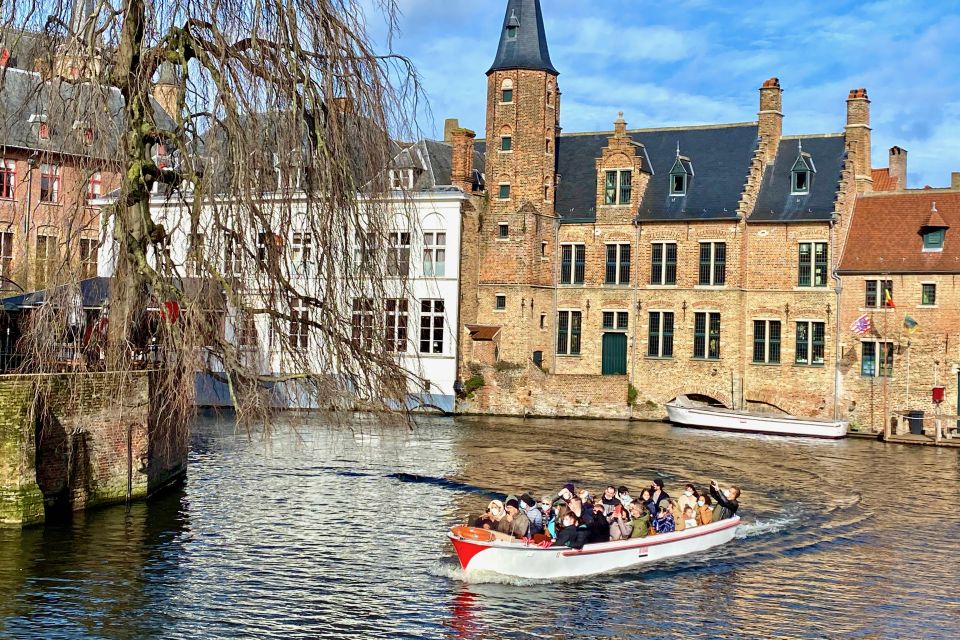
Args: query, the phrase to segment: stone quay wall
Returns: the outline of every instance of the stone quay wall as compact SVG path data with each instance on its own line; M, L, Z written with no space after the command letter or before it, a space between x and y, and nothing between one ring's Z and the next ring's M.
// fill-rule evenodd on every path
M0 526L23 526L45 522L48 513L72 511L144 498L183 476L186 468L188 438L185 416L152 409L152 403L159 395L149 372L0 375Z

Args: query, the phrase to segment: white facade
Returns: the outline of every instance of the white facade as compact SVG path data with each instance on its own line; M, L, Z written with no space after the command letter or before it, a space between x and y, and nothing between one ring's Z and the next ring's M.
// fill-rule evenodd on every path
M397 353L401 363L411 374L408 391L410 408L437 408L451 413L454 408L459 328L459 275L461 231L461 206L466 197L459 188L443 186L423 191L399 192L390 203L396 210L391 226L391 236L401 245L409 241L408 251L399 250L407 262L406 277L397 277L395 287L407 301L405 321L407 338L404 350ZM320 290L320 282L311 263L324 249L324 240L309 233L310 226L304 218L302 229L294 222L283 241L283 259L289 261L291 277L305 294ZM180 276L189 277L200 274L192 271L190 259L189 202L174 202L155 197L152 204L155 220L165 226L169 237L168 252ZM256 326L256 346L249 355L258 358L261 374L285 374L278 340L289 339L274 334L269 316L253 319ZM226 275L246 276L242 273L231 274L228 262L230 239L223 233L211 233L212 225L201 216L200 228L204 238L204 256ZM113 240L105 236L99 256L98 275L109 277L114 273ZM198 401L204 404L227 404L229 400L225 390L212 383L206 390L198 390ZM224 328L226 338L239 340L235 313L228 310ZM292 207L295 222L298 198L293 192L281 201L284 207ZM310 358L322 357L315 342L309 339ZM394 323L402 323L402 309L396 309ZM394 286L388 280L383 288L389 292ZM346 309L343 316L350 317L352 309ZM310 258L303 259L304 251L310 252Z

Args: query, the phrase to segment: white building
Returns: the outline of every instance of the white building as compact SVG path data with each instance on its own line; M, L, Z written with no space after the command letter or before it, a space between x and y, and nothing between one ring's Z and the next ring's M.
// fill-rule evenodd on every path
M378 303L356 298L352 310L344 310L345 317L353 316L353 331L363 331L372 313L385 311L388 336L392 336L401 365L410 372L408 389L409 407L453 412L458 371L459 301L459 279L461 240L461 212L467 197L460 188L451 186L452 147L446 143L424 140L402 149L393 162L389 177L393 188L387 204L394 211L387 250L396 282L385 282L383 290L402 292ZM242 321L229 308L223 323L224 335L235 344L243 344L258 361L257 366L264 374L284 374L283 351L293 345L310 349L312 358L321 358L316 342L304 333L305 329L292 322L289 331L277 331L269 316L255 318L241 331ZM295 189L263 196L267 210L271 200L294 212L289 229L280 240L284 259L306 293L322 285L311 265L324 250L324 238L319 238L305 217L299 227L296 222L300 202L306 212L306 194ZM169 239L165 249L180 276L187 278L199 275L191 250L189 214L192 203L189 198L169 199L156 195L151 202L155 220L165 225ZM209 212L201 216L199 240L205 258L227 275L246 278L242 268L235 267L236 255L229 232L213 231ZM205 405L229 405L229 395L223 382L204 376L198 382L198 402ZM113 240L105 236L99 256L98 275L110 277L114 273Z

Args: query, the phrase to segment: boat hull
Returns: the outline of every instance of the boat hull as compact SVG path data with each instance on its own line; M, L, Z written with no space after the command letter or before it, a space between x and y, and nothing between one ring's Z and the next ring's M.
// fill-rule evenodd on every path
M669 420L676 425L721 430L771 435L838 439L846 437L849 423L841 421L824 421L799 418L791 416L785 417L750 414L727 410L684 406L676 403L666 404Z
M449 536L457 552L461 565L466 573L491 572L507 576L531 579L555 579L586 576L613 571L665 559L699 552L728 543L735 537L740 518L729 519L683 531L636 539L587 545L581 550L558 547L542 548L517 542L480 541L464 539L451 532Z

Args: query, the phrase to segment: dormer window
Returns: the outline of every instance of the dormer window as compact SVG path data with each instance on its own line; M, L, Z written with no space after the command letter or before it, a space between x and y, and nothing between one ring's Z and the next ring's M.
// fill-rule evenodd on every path
M923 249L926 251L937 251L943 249L945 234L945 229L939 228L941 229L927 229L923 234Z
M501 103L513 103L513 83L512 79L507 79L503 80L501 87Z
M943 250L945 238L945 234L949 226L937 209L935 201L926 222L919 230L923 240L923 246L922 250L925 252L937 252Z
M398 189L413 190L414 174L413 169L409 168L404 169L398 169L390 170L390 183L392 189Z
M679 155L679 150L678 155L669 175L670 179L670 195L678 197L686 195L689 187L690 181L694 174L692 164L688 158Z
M810 154L802 151L802 147L798 142L798 156L791 170L791 195L805 195L809 193L813 175L816 171L815 165Z
M518 31L520 24L519 19L516 14L515 9L509 17L508 22L506 28L506 35L508 40L512 40L516 39Z

